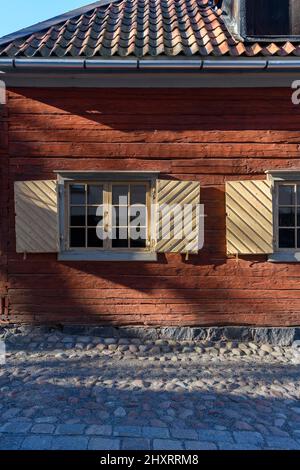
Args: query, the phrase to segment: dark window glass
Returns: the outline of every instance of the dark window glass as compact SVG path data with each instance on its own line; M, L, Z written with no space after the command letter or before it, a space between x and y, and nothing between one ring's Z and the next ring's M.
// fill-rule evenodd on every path
M279 226L282 227L291 227L295 226L295 210L292 206L292 208L280 207L279 210Z
M81 206L78 207L74 206L70 208L70 225L73 226L85 226L86 221L85 220L85 207Z
M146 248L146 240L144 239L139 239L137 240L131 240L130 243L131 248Z
M279 185L279 205L290 205L290 206L295 204L295 194L294 185Z
M279 229L279 247L282 248L295 248L295 230L293 229Z
M75 184L74 184L70 186L70 200L71 204L73 204L84 205L86 201L85 200L85 185Z
M103 221L103 206L99 206L97 207L88 207L88 214L87 218L88 222L88 226L96 226Z
M300 4L299 0L245 0L246 12L246 34L252 36L258 36L262 37L269 36L285 36L300 35Z
M136 228L130 230L130 245L131 247L140 248L145 248L146 246L146 228Z
M146 204L146 186L144 185L131 185L130 190L130 203L131 205L136 204Z
M129 186L127 185L112 185L112 204L115 205L127 205L128 203L128 196Z
M70 246L73 247L85 247L85 228L71 228L70 231Z
M297 203L300 207L300 186L298 183L297 188Z
M136 226L146 226L147 214L147 210L146 206L143 206L137 205L135 206L131 206L130 209L130 221L131 225Z
M128 233L127 228L114 228L112 231L112 247L115 248L127 248L128 246Z
M91 205L99 205L103 204L103 186L101 185L88 185L88 204Z
M103 247L103 240L98 238L97 233L95 228L89 228L88 231L88 247Z
M300 229L298 229L297 232L297 248L300 248Z

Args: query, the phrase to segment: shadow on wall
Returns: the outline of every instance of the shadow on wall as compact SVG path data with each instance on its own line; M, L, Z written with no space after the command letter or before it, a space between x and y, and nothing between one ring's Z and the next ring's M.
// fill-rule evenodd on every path
M298 289L293 279L289 279L288 290L284 291L282 277L289 275L286 266L267 265L265 257L238 260L226 259L224 181L230 179L261 177L266 168L287 167L299 163L298 147L300 142L300 108L291 105L289 90L255 90L142 90L25 89L10 92L9 101L10 128L9 139L11 184L10 188L9 283L10 312L12 321L100 323L147 325L254 325L287 324L296 323L300 309ZM170 178L199 180L201 184L201 200L205 206L205 248L187 262L178 254L160 255L158 263L98 263L94 262L58 263L54 255L28 255L26 261L15 254L14 237L13 180L53 178L53 170L160 170L162 175ZM293 266L294 275L300 274Z

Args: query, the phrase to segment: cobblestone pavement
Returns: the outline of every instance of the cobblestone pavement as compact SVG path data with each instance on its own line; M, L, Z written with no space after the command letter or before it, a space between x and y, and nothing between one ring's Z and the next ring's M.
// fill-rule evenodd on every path
M286 348L240 343L180 343L160 340L155 342L123 339L69 336L58 332L44 334L34 333L24 335L6 334L5 342L7 351L6 364L0 366L0 449L42 449L149 450L256 449L300 449L300 350L298 346Z

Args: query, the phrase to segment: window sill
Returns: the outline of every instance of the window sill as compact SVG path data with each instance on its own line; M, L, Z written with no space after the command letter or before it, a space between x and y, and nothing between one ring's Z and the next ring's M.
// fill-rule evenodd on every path
M134 252L100 251L67 251L58 253L58 260L61 261L138 261L151 262L157 261L157 253L153 252Z
M277 252L268 256L268 260L269 262L278 263L300 263L300 252Z

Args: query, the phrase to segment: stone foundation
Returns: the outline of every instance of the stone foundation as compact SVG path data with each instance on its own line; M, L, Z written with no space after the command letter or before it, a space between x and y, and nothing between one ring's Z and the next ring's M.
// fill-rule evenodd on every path
M233 327L170 327L158 328L136 327L101 327L97 326L93 327L89 326L72 326L68 325L55 328L56 327L19 325L0 326L0 334L5 332L26 334L33 330L42 332L59 331L69 335L86 335L113 338L138 338L142 340L151 340L153 341L161 339L181 341L206 341L215 342L226 341L253 342L259 344L270 344L278 346L290 346L295 341L300 339L300 327L276 328Z

